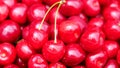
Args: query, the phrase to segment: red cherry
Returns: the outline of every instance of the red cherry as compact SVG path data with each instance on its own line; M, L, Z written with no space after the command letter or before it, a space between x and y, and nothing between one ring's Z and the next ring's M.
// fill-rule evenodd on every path
M3 67L4 68L20 68L16 65L14 64L10 64Z
M41 54L37 54L33 55L29 60L28 63L28 68L48 68L48 64L47 63Z
M61 0L42 0L45 4L50 5L52 5L57 2Z
M119 49L116 57L117 59L118 64L120 64L120 49Z
M29 32L30 28L31 27L27 26L23 28L22 33L22 37L23 39L27 39Z
M18 3L14 5L10 10L10 17L11 19L19 24L25 24L26 23L27 15L27 6L26 5L21 3Z
M116 60L112 59L108 60L108 61L104 67L105 68L119 68L119 66Z
M0 22L4 20L8 17L9 11L9 7L8 9L7 5L3 4L0 4Z
M79 17L85 21L86 23L88 20L87 16L83 13L81 13L80 12Z
M86 67L89 68L94 68L92 67L97 68L103 68L103 67L105 64L108 58L106 52L102 51L97 51L99 52L90 53L88 54L85 61L86 61Z
M1 44L0 45L0 65L5 65L13 63L16 57L16 49L15 51L14 45L13 45L9 43L3 43Z
M108 55L109 58L112 58L116 56L119 49L119 45L116 41L112 41L106 40L104 43L103 47L103 51L104 49Z
M11 20L7 20L3 21L0 25L0 33L1 31L0 36L0 41L3 42L11 42L12 43L17 41L20 36L21 32L20 27L17 23Z
M30 6L36 3L41 3L41 0L22 0L22 3L27 4L25 5Z
M71 68L85 68L85 66L79 65L78 66L74 66Z
M63 64L59 62L55 62L57 63L53 63L49 64L49 68L65 68L67 67Z
M62 60L63 63L68 66L72 66L76 65L80 63L84 60L86 56L84 51L83 50L80 46L79 44L70 44L66 46L66 49L65 54Z
M100 12L100 5L98 1L99 0L83 0L84 8L84 13L89 16L95 16L99 14Z
M15 62L16 65L20 68L27 68L27 63L22 60L19 58L17 58Z
M44 44L48 41L48 35L45 31L36 29L32 28L34 29L31 28L29 31L29 33L26 39L24 39L28 41L27 42L31 44L32 47L36 50L37 50L41 49Z
M34 4L28 9L27 14L28 18L30 22L34 21L35 20L42 20L42 18L43 18L45 14L47 9L45 5L41 4Z
M54 24L55 23L55 19L56 13L57 8L56 7L52 9L49 14L49 19L48 19L50 23L50 24ZM57 18L57 24L59 24L65 20L66 18L59 12L58 11Z
M65 21L64 21L59 25L58 32L60 38L63 42L67 43L71 43L75 42L79 39L81 32L81 31L80 27L77 22L76 24L74 20L67 20Z
M118 40L120 37L120 24L119 26L120 22L119 21L109 20L104 24L104 28L103 29L105 34L108 39L113 40Z
M90 27L92 28L87 28L86 30L82 35L80 39L80 44L82 45L83 49L89 52L93 52L99 50L102 46L104 42L105 36L101 29L97 27Z
M66 16L71 16L80 14L80 13L83 9L84 6L82 0L68 0L61 6L60 11L61 13Z
M29 61L28 60L33 54L35 54L35 51L32 49L30 44L25 40L21 40L17 43L16 47L17 53L19 58L20 58L25 61Z
M43 55L47 61L52 62L56 62L60 60L60 58L61 60L64 55L65 51L65 47L64 43L60 40L57 41L57 43L53 43L55 42L52 40L49 41L44 44L46 45L43 45L42 51Z

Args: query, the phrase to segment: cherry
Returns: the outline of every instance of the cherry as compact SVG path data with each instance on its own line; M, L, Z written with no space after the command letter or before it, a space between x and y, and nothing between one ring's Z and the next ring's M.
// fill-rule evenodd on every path
M104 42L105 36L101 29L97 27L89 27L91 28L87 28L86 30L82 35L80 39L80 43L85 51L92 52L94 52L100 49L102 46Z
M119 68L119 66L116 60L114 59L110 59L110 61L109 59L104 67L105 68Z
M18 57L15 62L16 65L20 68L27 68L27 63L22 60Z
M83 50L80 46L79 44L69 44L67 45L65 51L66 49L65 54L62 60L63 63L68 66L72 66L76 65L80 63L84 60L86 56L84 51Z
M98 68L103 68L103 67L105 64L108 58L107 55L107 53L101 50L100 51L92 53L89 53L87 56L85 62L86 60L86 67L89 68L93 68L91 67Z
M79 27L78 23L73 23L76 21L72 20L67 20L65 21L64 21L59 25L58 32L60 38L63 42L68 43L73 43L77 41L79 39L81 32L80 25Z
M28 61L30 57L34 54L35 54L35 52L32 48L30 44L25 40L21 40L17 43L16 48L18 57L25 61Z
M118 40L120 37L120 25L119 27L120 22L118 21L113 20L109 20L104 24L104 28L103 29L105 34L108 39L113 40Z
M42 55L40 54L36 54L34 55L29 59L28 64L28 68L48 68L48 65L46 61Z
M53 63L49 64L49 68L65 68L67 67L63 64L59 62L55 62L57 63Z
M42 20L42 19L44 16L47 9L45 5L41 4L34 4L28 9L27 14L28 18L30 22L31 22L35 20Z
M7 20L3 21L0 25L0 33L1 31L0 36L0 41L3 42L8 42L13 43L17 41L20 36L21 32L20 26L15 22L11 20Z
M99 14L101 9L100 6L100 5L98 1L99 0L83 0L84 8L84 13L89 16L95 16Z
M119 49L119 44L115 41L106 40L104 43L103 47L103 51L104 49L108 55L109 58L112 58L116 56Z
M26 4L28 6L32 6L32 5L37 3L41 3L41 0L22 0L22 3Z
M26 38L30 36L28 36L30 28L31 27L27 26L23 28L22 33L22 38L24 39L28 39Z
M50 11L49 16L50 16L48 20L49 20L50 24L54 24L56 13L57 8L56 7L54 8ZM57 24L59 24L65 20L66 18L59 12L58 11L57 18Z
M5 20L8 16L9 12L9 7L8 9L7 5L4 4L0 4L0 22Z
M13 63L16 57L16 50L14 46L15 45L13 45L9 43L3 43L1 44L0 45L0 65L7 65Z
M120 64L120 49L119 49L116 57L117 59L118 64Z
M85 66L80 65L78 66L74 66L71 68L85 68Z
M4 66L4 68L20 68L16 65L14 64L11 64Z
M64 16L71 16L80 14L80 13L83 9L84 6L82 0L68 0L61 6L60 11Z
M59 39L56 43L52 40L48 41L44 44L46 45L43 45L42 52L43 55L47 61L52 62L58 62L61 58L62 60L62 58L64 55L65 51L65 47L64 43L60 40Z
M27 42L31 44L32 47L36 50L37 50L41 49L44 44L48 41L48 35L45 31L36 29L32 28L34 29L31 28L28 33L28 35L25 40L27 40Z
M25 24L26 23L27 15L27 5L20 3L18 3L16 4L12 7L10 11L10 15L9 15L11 19L19 24Z
M48 6L52 5L57 2L61 0L42 0L45 4L50 5Z
M79 17L85 21L86 23L88 20L87 16L83 13L81 13L80 12Z

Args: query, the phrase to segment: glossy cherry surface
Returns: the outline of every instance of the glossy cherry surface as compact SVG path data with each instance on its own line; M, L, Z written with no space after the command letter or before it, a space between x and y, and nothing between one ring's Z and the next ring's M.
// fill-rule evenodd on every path
M7 65L6 65L2 68L19 68L17 65L13 64L9 64Z
M37 3L41 3L41 0L22 0L22 3L27 4L25 5L30 6Z
M41 0L48 5L51 5L55 3L56 2L61 1L59 0Z
M49 68L67 68L65 65L59 62L55 62L57 63L53 63L49 64Z
M74 66L71 68L85 68L85 66L79 65L78 66Z
M18 57L15 61L15 64L20 68L27 68L27 63L22 60L20 60L22 59Z

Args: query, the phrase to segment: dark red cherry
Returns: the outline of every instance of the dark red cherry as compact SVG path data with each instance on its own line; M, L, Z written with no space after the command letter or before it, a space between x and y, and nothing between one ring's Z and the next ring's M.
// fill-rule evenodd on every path
M49 68L65 68L67 67L63 64L59 62L55 62L57 63L51 63L49 64Z
M113 40L118 40L120 37L120 22L119 21L109 20L106 22L105 21L104 28L103 29L105 34L108 39Z
M100 12L100 5L98 1L99 0L83 0L84 8L84 13L89 16L95 16L99 14Z
M57 2L61 0L42 0L45 4L50 5L48 6L52 5Z
M71 68L85 68L85 66L79 65L78 66L74 66Z
M48 68L48 65L46 61L42 55L40 54L36 54L34 55L29 59L28 64L28 68Z
M80 14L80 13L83 9L84 6L82 0L68 0L61 6L60 11L64 16L71 16Z
M92 53L89 53L87 56L85 62L86 60L86 67L89 68L94 68L92 67L97 68L103 68L103 67L107 61L108 57L107 58L107 53L101 50L101 51L96 52Z
M81 32L80 25L79 27L78 23L74 23L77 21L71 20L67 20L65 21L64 21L59 25L58 32L60 38L63 42L67 43L71 43L75 42L79 39Z
M60 24L61 22L64 21L66 18L59 11L58 14L56 14L57 7L54 8L50 11L50 13L49 13L49 19L48 19L50 24L54 24L55 23L55 17L57 17L57 24ZM56 16L57 15L57 16Z
M16 65L20 68L27 68L27 63L22 60L18 57L15 62Z
M112 58L116 56L119 49L119 44L115 41L106 40L104 43L103 47L103 51L104 49L108 55L109 58Z
M62 60L62 58L64 55L65 51L65 47L64 43L60 40L56 41L58 42L56 43L52 40L49 41L44 44L46 45L43 45L42 52L43 55L47 61L52 62L58 62L61 58Z
M62 61L65 65L70 66L78 65L80 63L84 60L86 56L84 51L80 46L79 44L73 44L75 43L66 45L66 47L65 51L66 49L65 54L62 60Z
M82 35L80 39L80 44L82 45L83 49L89 52L93 52L99 50L102 46L104 42L105 36L103 32L100 28L96 27L89 27L91 28L87 28L86 30Z
M12 20L19 24L25 24L27 19L27 5L26 5L22 3L18 3L14 5L10 10L10 15L9 15Z
M119 65L120 63L120 49L119 48L116 58Z
M25 40L23 39L19 41L16 46L17 53L18 57L25 61L28 61L30 57L34 54L35 54L35 52L31 46L30 43L29 43Z
M37 4L39 3L35 4L34 4L31 6L30 7L27 12L27 15L30 22L34 21L35 20L42 20L47 10L46 6L42 4Z
M119 68L119 65L115 59L109 59L104 67L105 68Z
M7 65L13 63L16 57L16 49L13 47L15 46L9 43L3 43L1 44L0 45L0 65Z
M9 64L7 65L6 65L2 68L19 68L17 65L13 64Z
M8 9L7 5L3 4L0 4L0 22L4 20L8 17L9 11L9 7Z
M3 42L8 42L13 43L17 41L21 34L21 30L19 25L15 22L11 20L7 20L3 21L0 25L0 33L1 31L0 36L0 41Z

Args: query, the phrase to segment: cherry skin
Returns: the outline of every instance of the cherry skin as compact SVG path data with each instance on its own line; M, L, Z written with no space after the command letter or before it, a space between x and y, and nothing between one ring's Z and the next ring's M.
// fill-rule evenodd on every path
M71 68L85 68L85 66L79 65L78 66L74 66Z
M11 19L19 24L25 24L27 19L27 5L20 3L18 3L14 5L10 10L10 15L9 15Z
M48 65L46 61L42 55L40 54L36 54L34 55L29 59L28 64L28 68L48 68Z
M27 68L27 63L22 60L18 57L15 61L15 64L20 68Z
M7 20L3 21L0 25L0 33L1 31L0 36L0 41L3 42L8 42L12 43L17 41L18 37L19 38L21 34L21 30L19 25L15 22L11 20Z
M60 38L63 42L68 43L73 43L77 41L79 39L81 32L80 26L79 26L77 22L76 24L74 20L67 20L65 21L64 21L59 25L58 32Z
M119 65L115 59L110 59L110 61L109 59L104 67L105 68L119 68Z
M0 3L2 3L6 5L10 8L14 6L17 2L17 0L0 0Z
M30 7L27 12L28 20L31 22L35 20L42 20L42 19L44 16L47 10L46 6L42 4L34 4L31 6Z
M113 40L118 40L120 37L120 24L119 26L120 22L119 21L109 20L104 24L103 28L104 27L103 29L105 34L108 39Z
M53 63L49 64L49 68L65 68L67 67L63 64L59 62L55 62L57 63Z
M89 53L87 56L85 62L86 60L86 67L89 68L94 68L92 67L97 68L103 68L103 67L105 64L108 58L107 55L107 53L101 50L100 51L92 53Z
M64 16L72 16L80 14L80 13L83 9L84 6L82 0L68 0L61 6L60 11Z
M86 30L82 35L80 39L80 43L85 51L92 52L99 50L101 47L102 49L102 46L104 42L105 36L103 32L100 28L96 27L90 27L86 29Z
M34 48L33 50L31 46L25 39L24 41L23 39L19 41L16 46L16 49L18 57L25 61L28 61L30 57L34 54L35 54Z
M10 65L6 65L2 68L19 68L17 65L13 64L8 64Z
M86 55L84 51L80 46L79 44L76 44L72 43L74 44L69 44L67 45L65 51L66 49L65 54L62 60L63 63L68 66L74 66L79 64L80 63L85 59Z
M109 58L114 58L116 56L119 49L119 45L116 41L112 41L106 40L104 43L103 48L102 46L103 50L105 50L108 55Z
M100 5L98 1L99 0L83 0L84 8L84 13L88 16L95 16L99 14L100 12Z
M1 65L5 65L13 63L16 57L16 50L14 46L15 45L13 45L9 43L4 43L0 44L0 63Z
M61 0L42 0L45 4L50 5L48 6L52 5L57 2Z
M80 13L78 16L86 22L88 21L88 20L87 16L83 13Z
M9 7L8 9L7 5L3 4L0 4L0 22L4 20L8 17L9 11Z
M49 19L50 24L54 24L55 20L57 7L56 7L54 8L50 11L50 12L48 16L49 17L48 21ZM57 18L57 24L59 24L65 20L67 19L59 12L58 11Z
M36 3L41 3L41 0L22 0L22 3L27 4L25 5L30 6Z
M44 46L43 44L42 53L43 55L47 61L52 62L58 62L61 58L62 60L62 58L64 55L65 51L65 47L64 43L60 40L56 41L58 42L56 43L55 44L53 40L49 40L51 41L46 42Z
M27 26L23 28L22 33L22 38L25 39L26 39L30 36L28 36L30 28L31 27Z
M119 48L116 58L119 65L120 63L120 49Z

